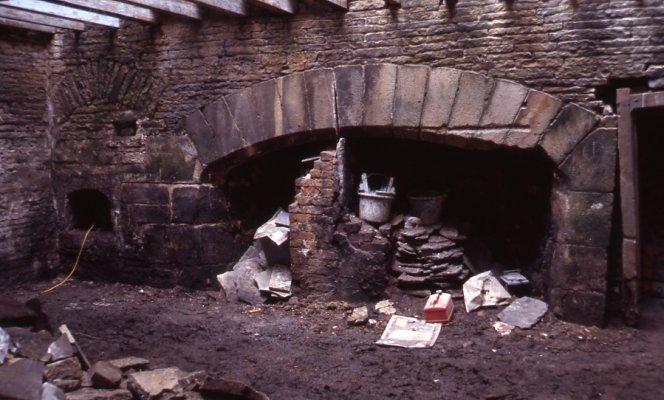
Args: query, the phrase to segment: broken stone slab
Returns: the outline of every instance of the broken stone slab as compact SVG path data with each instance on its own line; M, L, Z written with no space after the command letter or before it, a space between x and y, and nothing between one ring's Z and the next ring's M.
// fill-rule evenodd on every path
M272 275L272 269L268 269L257 274L254 279L258 287L259 291L264 293L269 294L270 290L270 279Z
M291 296L291 289L292 277L291 272L289 268L285 266L275 266L272 268L272 272L269 283L269 290L273 297L283 298L287 298Z
M0 399L13 400L41 400L42 383L44 371L44 366L41 362L28 359L21 359L13 363L0 367Z
M548 310L548 305L543 301L529 297L522 297L513 301L510 305L500 312L497 316L500 320L510 325L516 326L523 329L529 329L533 327Z
M265 394L242 382L231 380L216 378L208 378L198 390L205 395L215 398L215 397L242 400L269 400L269 397Z
M399 283L408 284L423 284L427 282L427 277L425 276L415 276L403 273L397 278L397 279Z
M127 384L129 389L142 399L154 399L167 391L175 392L182 391L180 384L180 380L189 374L177 368L172 367L170 368L165 368L149 371L136 372L129 374Z
M47 352L48 359L53 362L62 360L68 358L75 356L75 350L69 341L66 335L62 335L48 347Z
M83 385L83 380L73 379L55 379L50 383L52 383L61 389L66 392L71 392L80 388L87 385Z
M119 370L126 371L132 369L140 370L148 368L150 364L150 361L146 359L137 357L128 357L119 359L111 360L108 362L115 367L121 369Z
M122 377L122 370L108 362L101 361L94 364L90 370L93 387L101 389L113 389L119 387Z
M202 371L197 371L190 373L179 379L179 384L183 391L197 390L204 383L208 376L206 371L200 370Z
M450 240L443 238L441 238L445 240L441 240L433 242L430 241L422 245L419 249L422 255L427 255L445 250L451 249L457 247L458 249L458 245Z
M66 396L64 391L58 387L48 382L44 382L42 386L41 400L66 400Z
M369 318L368 310L369 309L365 306L355 308L351 314L347 319L348 325L355 326L363 325L367 323Z
M44 373L47 379L50 381L57 379L76 379L80 380L82 376L81 364L76 357L72 357L52 363L46 365Z
M42 360L46 353L49 346L53 340L52 335L45 331L34 332L26 328L12 327L5 330L10 336L12 345L17 349L14 354L15 356L37 360Z
M221 287L227 302L236 302L238 299L237 291L237 287L235 281L235 271L230 271L217 275L217 279Z
M425 228L418 226L413 228L407 229L403 229L400 233L400 239L405 239L405 241L409 241L426 240L429 234Z
M0 329L0 364L4 363L4 361L9 352L10 342L10 337L8 333L1 328Z
M67 394L67 400L132 400L133 398L131 392L125 389L105 390L96 389L88 388L84 388Z

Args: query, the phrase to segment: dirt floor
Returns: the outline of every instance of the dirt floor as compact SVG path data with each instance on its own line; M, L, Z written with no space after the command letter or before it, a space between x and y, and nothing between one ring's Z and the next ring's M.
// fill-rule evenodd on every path
M203 369L224 377L241 380L268 394L271 399L583 399L664 399L664 301L652 301L644 306L644 322L639 329L627 328L616 322L603 329L561 322L549 314L531 330L516 330L502 338L492 327L498 310L486 310L466 314L461 300L455 300L456 312L452 322L444 326L437 342L432 349L417 350L382 347L375 345L390 317L372 314L378 323L370 326L348 327L345 320L352 306L341 302L309 302L303 299L259 307L226 303L217 292L193 291L180 288L170 289L71 281L55 291L39 297L53 327L68 324L92 362L133 355L148 358L155 367L177 366L188 371ZM401 295L396 291L391 297L400 315L421 316L424 299ZM24 301L50 286L51 281L4 290L6 295Z

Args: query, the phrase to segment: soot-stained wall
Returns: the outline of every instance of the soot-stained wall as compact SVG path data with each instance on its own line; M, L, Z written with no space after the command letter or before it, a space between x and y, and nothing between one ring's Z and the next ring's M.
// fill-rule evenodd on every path
M0 28L0 280L10 282L30 279L48 266L48 255L52 248L53 205L51 187L50 149L51 141L48 128L47 95L48 82L49 36L35 35Z

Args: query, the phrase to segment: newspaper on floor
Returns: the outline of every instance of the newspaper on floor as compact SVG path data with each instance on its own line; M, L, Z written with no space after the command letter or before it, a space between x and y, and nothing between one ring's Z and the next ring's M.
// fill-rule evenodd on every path
M429 348L433 346L439 335L441 328L441 324L433 324L427 323L423 320L403 316L393 315L387 325L380 339L376 343L380 345L407 348Z

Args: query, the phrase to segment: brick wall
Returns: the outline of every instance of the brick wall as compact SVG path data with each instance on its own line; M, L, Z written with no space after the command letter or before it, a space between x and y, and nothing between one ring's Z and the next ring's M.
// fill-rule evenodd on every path
M50 249L53 208L50 179L50 150L46 94L47 84L48 37L0 29L0 275L0 279L10 281L32 278L39 269L47 266L47 253Z

